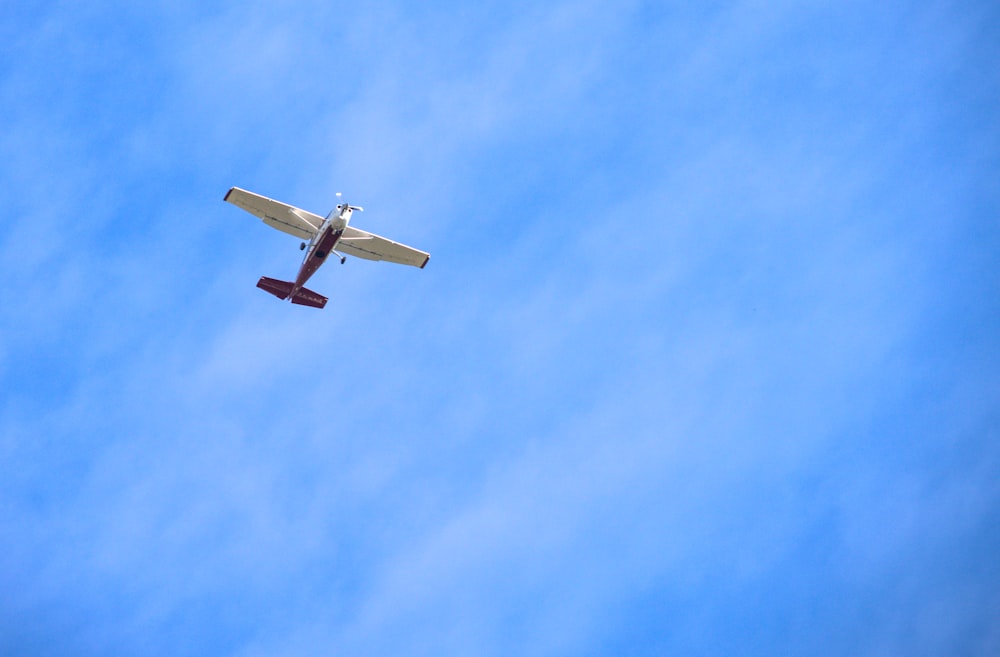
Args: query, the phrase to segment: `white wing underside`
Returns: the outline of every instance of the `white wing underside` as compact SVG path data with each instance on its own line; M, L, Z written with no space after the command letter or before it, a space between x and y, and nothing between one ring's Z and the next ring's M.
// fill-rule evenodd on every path
M323 223L322 217L266 197L255 194L233 186L223 199L260 218L267 224L272 227L305 240L311 240L319 230Z
M423 268L429 259L429 254L360 229L348 225L343 235L336 244L335 249L345 254L370 260L380 260Z
M260 218L269 226L304 240L311 240L319 231L323 224L323 218L315 214L233 186L223 199ZM336 245L336 250L348 255L370 260L380 260L423 268L429 259L429 254L349 225Z

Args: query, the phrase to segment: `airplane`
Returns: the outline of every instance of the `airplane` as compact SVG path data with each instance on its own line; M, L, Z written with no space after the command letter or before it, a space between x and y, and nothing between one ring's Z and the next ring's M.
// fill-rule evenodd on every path
M294 304L322 308L326 305L328 298L304 287L305 283L332 254L343 264L346 260L345 254L369 260L381 260L424 268L431 256L427 253L348 225L354 211L364 211L361 207L340 203L324 218L318 215L233 186L225 195L224 200L262 219L267 225L304 240L298 248L307 252L294 283L261 276L256 286L283 300L289 300Z

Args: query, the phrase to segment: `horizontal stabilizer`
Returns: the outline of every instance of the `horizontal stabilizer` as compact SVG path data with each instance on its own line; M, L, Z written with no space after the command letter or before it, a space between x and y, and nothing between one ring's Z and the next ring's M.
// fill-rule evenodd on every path
M291 282L278 280L267 277L261 277L256 286L283 300L288 299L292 293L295 285ZM306 288L300 288L291 299L291 303L318 308L323 308L329 299L313 291Z
M278 280L266 277L261 277L257 284L257 287L266 291L282 300L287 299L290 295L294 285L292 282Z
M303 305L318 308L323 308L327 302L327 297L320 295L306 288L301 288L291 300L293 304Z

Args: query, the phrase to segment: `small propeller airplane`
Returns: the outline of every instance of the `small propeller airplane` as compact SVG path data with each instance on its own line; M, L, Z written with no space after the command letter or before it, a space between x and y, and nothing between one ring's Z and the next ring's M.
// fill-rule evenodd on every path
M260 218L269 226L307 241L300 244L300 250L307 251L295 282L277 280L262 276L256 286L283 300L289 300L293 303L322 309L329 300L325 297L304 287L305 283L331 255L338 258L342 265L346 260L345 254L369 260L381 260L424 268L430 257L427 253L348 225L353 213L364 209L344 203L338 204L325 218L309 212L233 186L225 195L224 200Z

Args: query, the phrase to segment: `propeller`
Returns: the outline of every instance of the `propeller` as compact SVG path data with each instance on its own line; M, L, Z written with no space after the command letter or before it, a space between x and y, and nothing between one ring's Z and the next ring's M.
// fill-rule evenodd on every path
M360 206L356 206L348 205L347 207L353 211L358 211L363 212L364 208ZM342 196L342 192L338 192L334 195L339 198ZM338 204L338 210L344 206L342 204Z

